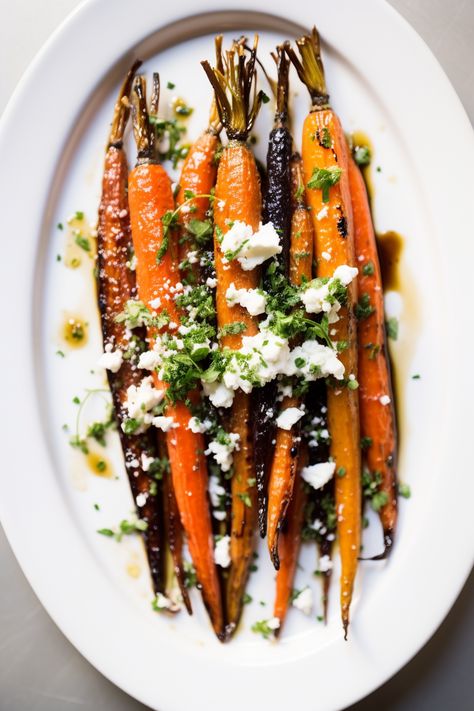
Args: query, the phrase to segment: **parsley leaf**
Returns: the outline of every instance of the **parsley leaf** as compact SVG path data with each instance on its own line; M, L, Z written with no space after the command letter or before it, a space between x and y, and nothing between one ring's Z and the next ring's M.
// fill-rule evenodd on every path
M310 179L307 184L308 189L322 189L322 202L325 203L329 202L329 189L338 183L342 173L342 169L336 166L332 166L328 169L322 168L314 168Z

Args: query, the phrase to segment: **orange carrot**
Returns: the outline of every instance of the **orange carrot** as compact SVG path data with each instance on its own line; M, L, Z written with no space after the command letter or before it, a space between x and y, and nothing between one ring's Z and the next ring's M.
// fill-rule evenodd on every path
M134 85L134 126L138 149L138 163L129 176L129 199L133 242L137 261L137 278L139 298L147 305L156 298L161 299L161 306L154 309L159 313L167 310L171 322L180 323L180 314L170 291L179 281L176 242L171 228L165 233L163 217L173 211L174 204L170 180L162 166L149 161L154 159L154 143L149 124L146 105L144 78ZM208 479L204 439L201 434L193 433L187 426L192 413L183 401L168 403L166 414L173 418L175 427L167 432L166 438L173 486L181 519L204 600L217 636L222 639L224 622L219 581L214 561L212 528L208 500ZM155 372L155 388L166 389L166 384L160 381ZM149 329L148 338L151 347L157 332Z
M396 526L397 516L396 445L396 424L389 364L386 347L382 282L380 266L366 187L361 172L352 158L349 164L349 175L354 221L355 248L359 270L358 284L359 296L365 306L360 311L358 327L358 356L361 435L364 443L365 460L371 477L381 477L377 490L378 496L377 504L384 534L385 555L390 551Z
M299 468L298 455L298 446L300 427L297 422L290 430L277 429L275 447L268 485L268 508L267 523L268 547L272 561L276 569L280 568L278 539L292 495L295 476ZM294 208L292 217L290 247L289 251L290 263L289 275L291 284L298 286L305 280L311 280L313 244L313 231L310 214L305 205L302 188L303 184L301 158L296 155L291 159L292 191ZM285 397L281 404L281 410L301 405L301 398L293 397Z
M280 566L276 578L276 592L273 615L280 620L280 625L275 634L276 636L280 634L287 611L293 587L293 583L296 570L301 543L301 531L303 523L306 498L304 483L301 477L296 478L292 497L287 510L287 515L279 537L279 556ZM307 458L304 445L300 450L300 468L305 465Z
M230 222L239 220L257 230L261 217L261 199L259 175L253 155L245 142L261 102L261 94L257 95L252 107L248 105L250 93L255 77L256 42L249 58L245 59L243 46L236 43L227 55L225 77L222 72L223 62L218 60L218 68L212 69L208 62L201 62L213 87L220 118L230 140L219 161L214 206L215 231L214 236L215 267L217 276L216 306L218 326L223 327L237 322L244 323L243 335L252 336L258 332L257 320L239 305L229 306L226 299L226 292L232 281L237 289L257 288L259 281L259 270L243 271L236 260L224 264L220 246L221 236L228 231ZM235 629L241 616L244 593L253 552L257 517L257 498L251 423L252 414L251 396L237 390L230 415L229 430L239 435L239 448L233 454L234 472L231 483L232 515L230 553L231 566L227 583L227 632L230 636ZM242 343L242 333L227 333L221 337L221 348L239 349ZM226 85L230 87L232 94L232 105L226 94Z
M287 48L302 81L306 84L314 105L303 123L302 152L307 201L310 207L315 233L315 249L318 277L330 277L339 265L355 266L353 221L349 182L349 155L344 133L338 117L329 106L320 51L319 36L314 28L312 35L303 37L297 41L302 59L302 63L291 48ZM331 455L336 463L338 475L336 479L336 505L341 561L341 615L346 638L349 624L349 613L360 548L361 508L361 478L358 393L355 388L334 383L328 389L328 419L331 436ZM357 379L357 354L356 319L353 311L357 298L356 284L352 282L348 289L347 303L339 313L340 319L335 325L334 341L343 341L348 347L339 356L345 367L346 376L352 375Z

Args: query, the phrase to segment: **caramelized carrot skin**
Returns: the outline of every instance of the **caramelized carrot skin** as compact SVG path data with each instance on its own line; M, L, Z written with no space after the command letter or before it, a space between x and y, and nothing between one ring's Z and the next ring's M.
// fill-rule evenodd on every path
M280 565L278 539L293 492L295 478L299 465L298 455L300 426L296 424L289 431L278 428L275 436L276 440L268 484L268 506L267 523L268 547L274 567L278 570ZM310 280L312 272L313 238L313 230L310 215L302 199L292 205L294 207L291 224L289 258L289 278L292 285L300 285L303 279ZM298 156L291 161L292 190L293 196L302 182L301 161ZM285 397L281 405L281 410L301 405L301 398Z
M339 182L330 188L329 202L323 203L321 189L306 189L306 199L310 206L315 234L315 255L317 259L317 274L321 277L331 276L338 265L346 264L355 266L353 221L348 172L349 158L344 132L337 116L329 109L312 111L305 120L303 131L302 152L304 176L306 186L311 178L315 167L322 168L338 167L343 170ZM328 388L328 421L331 434L331 453L338 469L344 467L345 475L336 477L335 486L341 561L341 608L343 624L346 631L349 623L349 609L357 567L360 547L361 505L361 475L358 392L336 384ZM356 285L354 280L348 290L348 305L340 310L340 319L335 325L334 341L347 341L349 347L341 353L340 358L345 367L346 378L351 373L357 377L357 355L356 322L353 310L357 297ZM332 147L325 148L319 138L324 127L328 130L332 140ZM330 256L328 260L322 257L323 252Z
M99 270L98 287L104 345L111 343L113 348L127 352L129 345L124 325L116 322L115 317L122 312L127 301L136 295L135 273L126 265L130 258L132 246L127 196L128 167L124 150L111 145L106 153L102 187L102 195L99 210L98 237L98 262ZM141 374L130 360L124 360L117 374L107 370L107 375L112 395L126 468L138 516L148 524L143 534L153 585L155 592L165 592L165 568L164 531L160 488L157 495L152 495L150 491L151 480L141 467L135 467L136 461L141 462L142 453L155 458L156 452L155 442L150 434L128 435L123 432L121 425L128 416L124 405L128 387L140 383Z
M280 562L280 566L276 578L276 591L273 614L280 620L279 634L286 616L293 585L301 542L301 530L303 525L306 496L303 479L297 475L292 498L288 507L286 522L280 533L278 553ZM304 452L300 455L300 460L304 463L307 458Z
M371 472L379 471L382 475L380 490L386 493L388 498L387 504L380 510L380 518L383 526L386 549L391 548L397 520L396 443L396 420L394 411L389 362L386 349L382 280L375 236L367 193L363 177L355 162L351 158L349 166L349 175L354 221L355 250L359 267L358 286L360 295L368 294L373 313L358 323L358 367L361 437L371 437L372 443L365 451L366 464ZM385 395L390 396L390 403L384 406L379 399Z
M214 206L214 218L216 227L214 235L214 249L217 280L216 301L218 327L236 322L245 322L246 330L241 334L227 334L221 340L222 348L239 349L242 343L242 336L252 336L258 332L257 320L239 305L229 307L225 297L228 286L233 282L237 288L257 288L259 281L258 270L242 271L239 261L223 262L219 239L219 229L223 235L229 230L229 222L238 220L246 223L256 230L260 224L261 205L260 180L253 155L245 144L232 140L223 151L218 167ZM252 419L252 401L250 396L237 390L229 419L229 431L240 434L239 450L234 453L234 473L231 484L232 513L230 554L232 563L227 584L226 602L227 608L227 635L233 634L242 612L242 601L255 543L255 530L257 522L257 494L255 484L255 468L251 425Z
M183 164L180 180L180 188L176 200L177 207L186 203L186 191L190 191L196 195L209 195L211 190L215 185L217 170L217 164L215 158L216 152L220 144L218 136L210 130L200 135L197 140L193 143ZM178 218L182 228L181 237L185 234L185 229L191 220L204 220L210 203L209 197L198 197L188 202L189 212L180 211ZM193 240L181 240L178 246L180 263L185 259L189 250L195 248Z
M214 559L212 527L208 501L208 480L204 438L202 434L194 433L187 428L191 412L182 401L168 406L167 415L172 416L177 427L168 431L166 438L174 491L183 527L187 537L190 552L202 590L203 599L208 609L214 629L218 637L222 638L224 625L220 586ZM162 299L161 308L167 310L172 320L179 324L179 312L168 287L177 283L179 279L175 240L171 231L169 246L161 261L157 262L156 255L163 242L163 214L174 207L170 180L161 165L144 164L136 167L129 177L129 199L133 242L137 259L138 297L146 304L157 297ZM166 387L155 374L155 387L160 388Z
M229 334L221 339L221 346L233 349L241 348L243 334L250 337L258 332L257 322L255 317L249 315L248 311L239 305L228 306L225 296L228 288L233 281L237 289L257 288L259 283L259 270L243 271L238 261L234 260L227 264L224 263L219 240L219 229L223 235L229 230L229 222L241 221L251 226L253 230L257 229L260 223L262 207L259 176L253 155L246 145L232 140L224 150L220 159L217 177L214 206L214 217L216 228L214 238L215 265L217 276L216 302L218 322L222 325L237 322L246 323L246 330L241 334Z
M276 440L273 459L268 486L268 506L267 525L268 547L273 564L276 570L281 566L278 553L278 543L279 535L292 495L295 478L298 467L298 449L297 438L301 429L295 424L290 430L276 429ZM289 407L298 407L300 401L293 397L286 397L281 404L282 411Z

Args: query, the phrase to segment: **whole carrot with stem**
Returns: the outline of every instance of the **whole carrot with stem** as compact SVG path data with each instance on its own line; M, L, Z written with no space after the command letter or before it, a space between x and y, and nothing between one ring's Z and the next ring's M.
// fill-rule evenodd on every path
M244 271L236 260L224 261L220 243L230 224L240 220L256 231L261 220L261 197L259 176L254 157L246 142L261 103L261 94L253 94L255 78L256 39L248 58L245 57L243 45L237 43L227 52L224 74L218 65L214 70L207 61L201 63L213 87L220 118L230 142L223 150L218 167L214 206L214 250L217 279L216 303L218 327L227 329L221 339L221 348L238 349L242 343L242 335L251 336L258 332L257 318L239 305L229 306L226 297L227 289L233 284L238 289L256 289L259 282L259 269ZM255 532L257 521L257 499L252 430L251 426L252 412L251 396L238 389L235 395L229 420L230 431L239 435L239 449L234 452L234 471L231 483L232 514L230 551L231 566L227 583L227 632L230 636L235 629L241 616L244 593L255 543ZM228 329L233 324L239 324L239 330Z
M170 224L166 224L166 216L174 215L174 203L170 180L163 167L157 163L154 137L150 126L146 102L146 87L144 78L140 77L135 82L132 95L134 128L138 151L137 165L129 175L129 195L132 235L137 261L137 273L138 295L146 306L152 302L154 310L172 323L179 324L181 315L173 296L179 280L176 238ZM174 427L166 433L167 446L173 487L182 523L204 600L214 629L219 639L223 639L224 623L220 587L213 554L213 539L207 492L208 480L204 439L201 434L193 432L187 427L192 413L184 401L167 398L166 416L172 417ZM148 339L151 346L159 335L156 328L148 328ZM160 381L155 371L154 376L156 389L167 390L167 384Z
M354 160L349 160L349 177L354 223L355 250L359 267L358 286L359 291L358 326L358 370L361 434L368 474L375 489L375 494L372 498L373 506L378 510L383 529L384 551L380 557L385 557L392 548L397 519L397 487L396 462L397 432L389 360L387 354L382 279L372 218L364 179Z
M268 484L268 514L267 521L268 547L274 567L278 570L280 566L279 553L279 534L287 513L287 509L292 496L295 477L300 466L299 459L300 423L298 422L288 430L278 428L276 432L276 440ZM302 162L300 156L295 153L288 165L291 170L291 185L290 194L293 205L288 256L288 269L290 283L298 288L305 281L310 281L312 275L313 231L311 219L304 200L304 185L302 173ZM281 410L300 407L303 398L291 395L284 398L281 404Z
M349 155L344 133L339 119L329 104L320 52L319 35L314 27L312 34L301 37L297 42L301 60L290 46L286 44L286 49L296 68L299 76L308 89L312 100L312 108L304 122L302 140L302 155L307 200L310 207L315 233L315 255L317 259L317 277L330 277L339 265L355 266L354 235L349 180ZM357 389L357 327L354 310L357 299L357 285L353 282L348 288L346 305L341 309L339 321L334 326L334 338L343 349L339 356L345 367L346 378L352 376L345 387L333 383L328 389L328 419L331 436L331 455L336 463L338 475L336 479L336 504L341 561L341 616L346 639L349 625L349 614L360 549L361 505L361 477L358 394Z
M161 483L154 481L143 468L143 456L148 460L157 456L156 445L150 434L132 435L125 433L122 425L128 417L125 405L128 387L139 384L141 377L137 366L132 342L123 322L117 319L125 308L126 303L136 295L135 273L129 267L132 254L132 244L127 196L128 178L128 166L123 144L123 138L130 112L129 97L134 76L141 63L136 61L130 69L120 90L116 104L106 153L98 225L98 295L105 352L120 355L118 368L107 369L108 382L111 390L125 464L138 516L146 525L143 535L154 591L165 593L165 529L163 520ZM135 340L144 334L136 333Z

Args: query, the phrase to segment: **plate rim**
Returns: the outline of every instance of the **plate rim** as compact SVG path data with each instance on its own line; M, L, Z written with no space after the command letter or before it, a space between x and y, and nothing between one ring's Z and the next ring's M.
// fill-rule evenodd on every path
M25 540L23 529L19 527L14 513L4 501L18 493L18 488L3 476L1 486L7 495L0 497L0 517L10 544L30 584L48 613L75 647L104 675L129 694L155 708L157 700L136 687L137 679L131 683L120 678L120 671L106 660L110 645L102 644L99 652L89 648L89 644L70 622L67 611L58 608L58 596L48 594L36 556ZM99 22L105 29L108 13L107 0L85 0L64 21L45 44L23 77L5 109L0 125L0 153L6 158L0 166L0 184L3 194L8 185L8 168L14 171L13 160L15 156L10 143L10 136L20 133L18 115L29 101L37 79L58 54L69 56L74 49L73 37L75 28ZM463 107L447 77L425 43L413 29L388 3L377 0L367 0L364 6L368 8L375 21L393 23L405 36L424 68L426 63L431 72L431 88L439 90L438 97L446 97L446 111L461 133L454 142L464 140L463 150L468 156L467 165L474 159L474 136L471 125ZM461 590L472 566L474 551L473 545L471 552L458 565L449 561L457 583L444 590L443 603L438 605L436 618L407 653L401 654L397 664L388 669L378 669L378 678L359 688L355 696L350 697L350 704L365 696L386 681L414 656L438 628ZM25 419L33 431L29 431L35 458L51 468L50 458L45 449L35 409ZM153 29L194 13L193 0L180 0L172 10L160 8L162 22L154 24ZM330 10L325 6L320 25L325 27L337 13L334 8L346 13L354 13L350 0L338 0ZM109 31L110 45L102 49L105 64L103 76L109 71L123 51L117 52L118 45ZM20 325L7 317L6 327L19 336L19 343L28 343L32 337L27 317ZM199 13L236 9L232 0L204 0L199 7ZM34 374L25 354L20 354L17 369L24 369L27 392L35 392ZM30 318L35 293L33 289L18 307L23 315ZM12 413L19 414L14 402L14 387L18 384L12 373L7 394ZM7 427L7 432L2 434L4 449L11 457L12 468L15 463L14 449L6 437L13 429ZM113 12L126 18L128 8L126 0L116 0ZM139 20L133 30L136 36L129 46L144 38L149 32L143 33L144 23ZM271 13L285 17L285 4L283 0L274 0ZM30 229L30 234L37 235L38 227L24 215L20 220L24 230ZM17 222L11 206L7 205L4 224L13 228ZM241 0L238 10L269 10L265 7L259 8L250 0ZM305 24L304 0L297 0L293 12L302 12L302 17L295 21ZM139 0L134 7L136 15L140 14L137 9L138 4L145 10L157 6L150 0ZM33 186L30 193L34 202L48 191ZM456 400L467 404L472 393L472 386ZM50 492L49 504L53 506L61 501L57 492ZM36 289L34 264L29 263L29 274L31 283ZM178 708L170 696L166 702L166 709ZM36 211L46 219L43 214L45 202L36 205ZM466 196L473 181L470 175L465 182ZM76 576L70 574L68 584L80 583ZM472 524L466 524L463 530L467 534L472 531ZM48 527L47 536L51 541L55 531ZM318 16L317 6L324 4L319 0L315 4L314 17ZM73 550L80 555L82 547L73 545ZM52 178L53 165L45 173ZM323 708L343 708L339 705L328 705ZM5 265L1 264L2 276L6 274ZM9 279L1 279L2 289ZM65 521L65 511L57 515ZM3 352L1 364L7 365ZM89 597L89 603L93 605L93 599ZM164 709L164 700L159 704ZM469 276L466 268L464 275Z

